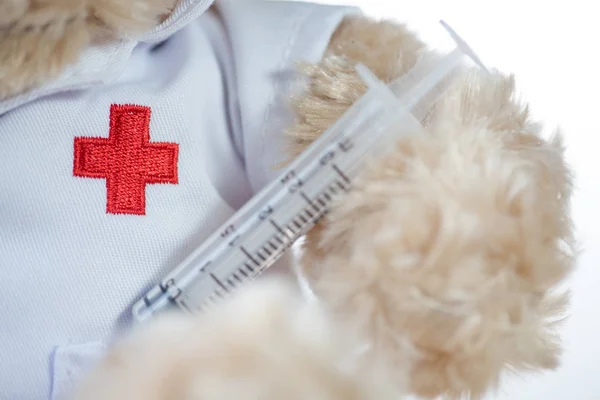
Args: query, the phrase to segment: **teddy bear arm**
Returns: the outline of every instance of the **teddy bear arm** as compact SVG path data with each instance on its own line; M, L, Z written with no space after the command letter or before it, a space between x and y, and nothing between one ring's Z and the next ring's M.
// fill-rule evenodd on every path
M567 294L551 294L571 271L574 258L574 242L569 210L572 177L564 159L561 136L548 140L542 138L539 125L532 120L527 107L515 98L514 79L494 72L491 76L475 72L459 78L434 110L426 128L428 135L399 140L392 153L363 174L350 192L336 204L329 216L308 233L302 251L301 267L318 297L331 309L355 322L356 329L372 339L373 355L384 355L398 371L408 370L408 386L418 395L434 398L442 394L455 399L467 394L475 399L497 385L504 370L554 369L559 363L561 348L556 324L567 304ZM403 25L354 16L346 19L335 33L323 61L303 69L309 79L305 92L292 100L297 119L288 132L291 159L296 156L333 124L366 90L353 67L362 62L385 82L398 78L415 65L426 46Z

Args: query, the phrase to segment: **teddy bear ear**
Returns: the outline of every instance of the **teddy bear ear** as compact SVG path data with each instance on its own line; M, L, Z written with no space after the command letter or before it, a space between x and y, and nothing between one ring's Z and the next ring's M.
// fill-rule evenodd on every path
M130 0L126 1L120 0L90 0L90 7L91 15L99 24L104 26L116 36L138 34L153 28L161 22L174 8L178 0Z

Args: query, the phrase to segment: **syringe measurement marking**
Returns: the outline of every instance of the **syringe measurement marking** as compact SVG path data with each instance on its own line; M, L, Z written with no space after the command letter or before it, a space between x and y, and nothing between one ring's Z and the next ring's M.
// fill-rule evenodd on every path
M240 246L240 250L255 264L258 266L260 266L260 263L258 263L246 249L242 246Z
M318 213L321 211L314 203L306 194L304 191L301 191L300 194L303 199L312 207L314 208L317 213ZM313 216L306 210L310 218L313 218Z
M285 237L289 239L289 237L287 234L274 220L270 219L270 223ZM279 240L280 242L282 241L280 240Z
M227 292L229 292L229 291L225 285L212 273L210 273L211 278L223 289Z
M299 191L301 196L307 203L311 207L317 211L317 218L310 212L308 208L302 210L283 228L272 219L269 219L270 224L276 229L277 233L255 252L256 257L251 254L243 245L239 247L246 257L261 270L265 267L267 262L276 259L288 249L297 237L301 236L307 230L306 228L318 222L326 213L325 205L333 200L328 191L335 195L337 191L334 186L336 183L342 190L346 191L347 189L339 180L335 180L331 185L325 186L325 190L316 196L316 201L324 207L320 208L303 191ZM236 288L235 280L241 284L259 274L250 264L246 263L233 272L225 279L230 288ZM215 292L208 297L203 303L202 308L216 296L223 299L223 295L217 287ZM211 276L221 289L228 293L230 292L229 288L211 272ZM281 244L280 246L274 245L273 240L275 240ZM263 261L264 265L258 262L256 256ZM204 264L202 270L206 268L211 262ZM267 246L271 246L274 250L270 252ZM244 271L244 267L252 273L249 274ZM266 258L261 252L268 254ZM236 272L244 277L240 278ZM281 240L280 235L285 239ZM343 173L339 175L343 178ZM304 214L308 215L307 219Z
M291 243L290 240L286 243L281 240L278 235L273 236L284 246L278 247L273 244L271 240L267 240L267 244L274 248L274 252L269 251L266 245L261 247L256 253L263 261L267 261L261 253L262 250L271 257L275 258L284 252L288 248ZM307 225L318 222L320 218L314 219L312 213L308 220L301 213L308 213L307 208L298 214L298 218L302 219L303 224L298 223L297 219L294 219L289 223L295 225L298 229L298 231L294 233L293 237L299 236ZM273 225L279 234L283 235L286 239L291 239L289 234L273 220L270 220L271 225ZM305 193L301 193L301 196L312 206L316 208L314 204ZM245 253L251 260L253 259L247 250ZM332 198L326 194L328 193L322 193L326 198L330 199ZM288 224L287 229L293 232L294 230ZM240 267L239 271L243 271Z
M258 274L267 267L266 263L271 259L275 260L289 248L293 244L294 240L307 231L310 226L316 224L327 212L327 208L319 208L303 191L299 194L305 199L309 206L318 211L316 219L307 207L302 210L285 226L286 230L280 226L272 219L269 220L278 233L272 237L282 245L277 247L272 241L273 239L268 240L265 245L257 250L256 255L266 264L261 265L243 245L239 247L246 257L259 267L259 271L255 273L255 269L250 264L246 263L239 268L228 277L226 281L230 288L235 289L236 287L235 280L241 284ZM219 298L223 298L224 294L221 289L226 293L230 293L229 288L211 272L210 277L217 283L218 287L209 295L198 309L200 310L208 305L207 303L215 303L215 295ZM329 186L326 186L324 191L316 196L316 201L325 206L327 202L331 202L332 198L327 192L337 193L333 185L336 184L344 190L348 189L337 180ZM179 303L185 308L191 311L190 307L180 298ZM212 263L209 261L203 265L200 271L203 272ZM269 255L268 259L260 252L263 251ZM271 246L274 251L272 252L268 250L267 245ZM241 278L235 273L238 272L246 278ZM244 267L252 273L251 275L245 272ZM280 239L279 235L284 237L285 241ZM233 240L236 240L241 236L239 235ZM164 290L169 289L165 287L160 288ZM308 220L303 214L308 215ZM303 223L298 222L299 218Z
M260 252L260 250L258 250L255 254L259 255L258 256L263 262L267 260L266 259Z
M344 174L338 166L334 163L333 165L332 163L332 167L337 174L348 184L351 184L351 180Z
M317 222L323 215L318 215L317 218L306 208L298 213L296 217L291 220L290 224L286 226L287 230L294 233L291 237L281 226L271 219L269 221L282 236L289 240L296 237L300 233L301 233L306 225ZM328 190L334 194L337 194L337 190L333 186L333 184L337 184L342 190L347 191L347 188L338 180L337 180L330 186L326 187L326 191L322 192L316 199L319 203L325 205L333 200L331 196L327 191ZM323 209L318 207L306 194L304 191L298 191L301 197L313 208L322 214ZM257 252L258 257L264 260L264 256L259 252L262 250L271 256L272 254L265 245L259 250ZM277 234L273 237L285 247L287 249L286 242L282 241ZM266 242L277 252L278 247L270 240ZM344 179L345 175L341 172L340 176ZM328 201L324 201L321 196L325 198ZM308 219L304 214L305 212L308 216Z

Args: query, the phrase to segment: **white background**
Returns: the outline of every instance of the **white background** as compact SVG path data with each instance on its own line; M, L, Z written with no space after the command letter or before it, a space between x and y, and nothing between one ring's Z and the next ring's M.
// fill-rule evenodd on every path
M561 368L557 371L539 376L522 376L508 380L499 393L485 399L538 400L600 400L600 255L600 212L594 211L600 204L600 25L596 9L599 5L593 0L549 1L535 0L503 0L499 1L479 0L417 0L409 1L387 0L325 0L324 3L357 5L370 15L405 22L419 33L424 40L433 45L445 35L438 23L441 18L449 23L471 46L487 65L516 75L520 94L531 104L534 117L545 121L548 134L558 125L564 130L568 149L568 160L577 174L574 215L583 252L579 260L578 269L569 283L574 291L572 315L564 331L566 350Z

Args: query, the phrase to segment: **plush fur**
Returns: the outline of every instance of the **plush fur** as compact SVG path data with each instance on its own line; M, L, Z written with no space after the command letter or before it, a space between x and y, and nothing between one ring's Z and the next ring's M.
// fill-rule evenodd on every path
M350 193L339 200L330 217L306 237L303 265L314 292L334 313L352 318L355 332L362 332L371 345L370 354L401 364L412 356L410 391L425 397L444 395L452 399L468 394L475 399L497 384L503 370L552 369L559 363L560 345L555 328L567 304L567 294L554 291L572 269L575 249L569 207L572 186L570 171L565 164L560 133L547 142L540 136L541 127L529 117L527 107L515 98L513 77L495 73L490 76L475 70L458 78L428 118L426 134L398 139L393 151L364 172ZM331 44L329 54L321 64L308 69L311 78L308 93L294 101L299 121L290 131L295 155L331 125L365 90L352 68L357 61L365 64L386 82L411 69L424 47L404 26L353 18L343 24Z
M561 347L557 329L567 305L567 295L556 291L573 267L575 246L569 210L572 182L559 133L545 141L539 124L532 120L525 105L516 98L513 78L496 72L489 76L474 70L459 77L428 115L425 134L398 138L390 153L368 166L349 193L338 199L330 214L306 237L301 260L303 271L323 308L301 303L294 291L279 281L258 282L217 309L197 318L170 316L141 327L114 346L106 358L91 373L77 393L76 400L113 399L299 399L306 400L397 399L406 392L424 397L475 398L497 385L504 371L554 369L559 363ZM57 76L96 40L113 40L144 31L158 23L173 5L173 0L7 0L0 2L0 100L41 85ZM357 17L346 19L334 35L326 57L317 65L304 66L309 85L292 102L298 120L287 132L291 160L341 116L366 90L353 68L360 61L386 82L407 73L427 49L423 43L403 25Z
M114 40L146 31L160 22L173 6L176 0L2 0L0 4L0 100L39 86L56 77L67 67L78 59L79 55L95 41L106 40Z
M115 344L111 352L81 384L73 400L129 400L133 399L156 400L237 400L241 399L256 400L397 400L398 393L381 378L384 374L362 368L352 358L353 341L344 339L337 324L314 304L305 303L298 290L285 280L267 278L246 289L222 304L197 317L190 318L182 315L170 315L159 318L147 326L141 326L125 339Z

